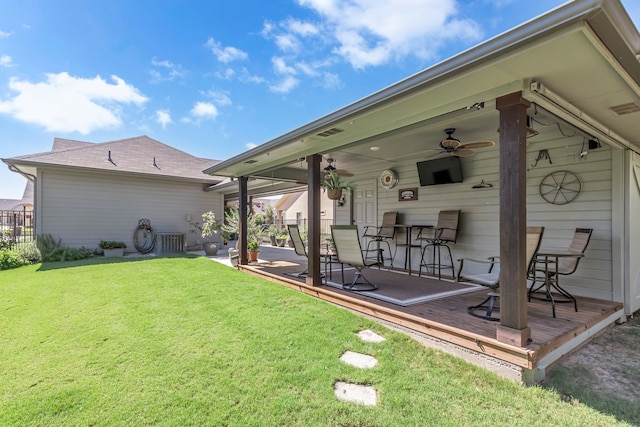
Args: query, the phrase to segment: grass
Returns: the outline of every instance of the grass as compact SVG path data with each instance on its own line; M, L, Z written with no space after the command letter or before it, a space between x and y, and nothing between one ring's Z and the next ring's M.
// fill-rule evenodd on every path
M640 393L637 388L640 383L640 316L637 316L597 337L577 353L573 355L547 376L546 385L553 388L568 401L581 402L602 412L616 414L617 419L622 419L634 425L640 425Z
M180 257L137 260L92 259L68 263L36 265L0 271L0 426L96 426L125 425L183 426L192 425L303 426L546 425L607 426L617 424L615 418L578 403L565 402L558 394L536 387L526 388L443 353L423 347L406 336L327 303L199 257ZM338 380L373 385L378 393L378 405L371 408L340 401L333 394L333 383ZM380 362L375 368L366 371L343 364L338 357L347 350L371 354ZM381 344L362 343L354 333L370 328L388 339Z

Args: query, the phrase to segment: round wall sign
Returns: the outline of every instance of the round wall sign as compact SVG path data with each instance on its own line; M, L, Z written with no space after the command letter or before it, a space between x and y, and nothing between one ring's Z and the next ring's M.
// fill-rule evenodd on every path
M390 189L394 187L398 182L398 176L397 172L393 169L388 169L383 171L379 179L382 187L386 189Z

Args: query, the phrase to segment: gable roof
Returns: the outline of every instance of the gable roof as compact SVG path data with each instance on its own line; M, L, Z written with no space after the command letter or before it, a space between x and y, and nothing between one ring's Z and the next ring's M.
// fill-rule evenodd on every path
M220 182L222 178L206 175L202 171L218 162L217 160L198 158L162 143L147 136L139 136L131 138L101 143L93 143L55 138L52 151L3 159L4 162L17 168L22 172L32 174L40 167L75 168L98 171L103 171L176 178L182 180L195 181L212 184Z

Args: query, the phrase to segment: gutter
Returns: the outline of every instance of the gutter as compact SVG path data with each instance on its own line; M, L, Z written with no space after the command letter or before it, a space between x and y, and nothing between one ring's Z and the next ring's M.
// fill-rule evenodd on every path
M575 0L567 3L469 49L393 85L283 135L204 170L204 173L212 175L221 171L228 167L245 161L256 155L268 152L291 141L300 139L310 134L319 132L339 120L345 120L421 89L435 82L470 68L476 67L491 59L504 54L549 32L582 21L603 8L603 3L616 3L615 7L606 8L611 12L607 15L619 19L623 15L610 13L623 8L618 0Z

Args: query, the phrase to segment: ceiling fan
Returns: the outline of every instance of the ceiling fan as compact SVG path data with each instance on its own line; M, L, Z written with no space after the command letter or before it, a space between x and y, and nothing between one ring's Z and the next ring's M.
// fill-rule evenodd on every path
M349 177L353 176L353 174L343 169L337 169L335 165L336 163L335 159L329 157L329 158L324 159L327 161L328 165L323 169L325 172L334 171L339 175L342 176Z
M437 152L427 157L434 157L439 155L446 154L462 157L473 155L475 151L473 150L495 146L495 142L491 141L478 141L462 144L460 140L452 136L456 129L454 128L448 128L443 131L447 134L447 137L439 143L439 148Z

